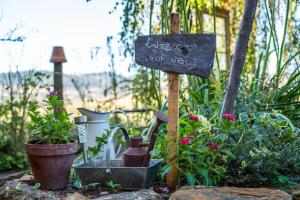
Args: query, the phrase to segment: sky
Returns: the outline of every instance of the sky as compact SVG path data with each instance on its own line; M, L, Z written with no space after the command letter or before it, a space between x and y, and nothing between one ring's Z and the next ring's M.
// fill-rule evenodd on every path
M53 46L63 46L67 60L63 67L64 73L80 73L101 72L109 70L108 66L109 58L107 54L106 40L107 36L113 36L116 38L121 29L120 15L122 14L120 8L114 13L110 15L109 12L113 9L115 0L93 0L87 3L85 0L0 0L0 11L1 15L0 28L0 38L4 36L14 27L18 26L17 34L26 36L26 40L22 43L0 42L0 72L5 72L10 69L14 70L17 65L19 70L26 70L34 68L40 70L53 70L53 64L49 62ZM118 73L127 74L127 65L122 63L118 56L116 59L116 66ZM119 48L115 41L113 48L116 52ZM96 53L100 46L100 50Z

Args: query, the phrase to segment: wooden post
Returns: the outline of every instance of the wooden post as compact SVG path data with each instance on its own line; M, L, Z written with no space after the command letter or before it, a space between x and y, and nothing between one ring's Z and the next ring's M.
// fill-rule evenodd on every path
M54 88L57 92L58 96L62 101L63 99L63 78L62 63L65 62L66 62L66 60L64 52L63 47L57 46L53 48L51 57L50 62L54 63Z
M169 160L168 166L172 166L172 170L167 174L167 185L170 190L175 190L178 184L178 172L177 165L178 159L177 161L178 153L178 139L179 117L179 86L180 84L179 75L174 73L169 73L168 78L168 119L169 117L168 126L168 135L169 141L168 145L170 151L168 160ZM180 34L180 23L179 14L175 13L171 13L170 24L170 34Z

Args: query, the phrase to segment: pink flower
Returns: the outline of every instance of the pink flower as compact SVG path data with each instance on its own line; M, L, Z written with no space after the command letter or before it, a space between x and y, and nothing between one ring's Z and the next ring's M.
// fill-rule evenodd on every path
M186 138L187 137L183 137L181 138L180 139L181 143L185 145L188 144L190 144L190 139Z
M189 119L195 121L199 121L199 118L197 116L190 114L188 116Z
M235 120L235 116L229 113L227 113L223 115L223 117L229 119L227 120L234 121Z
M57 91L53 89L54 90L50 91L50 96L56 96L57 95Z
M189 137L193 137L196 136L197 133L196 132L192 132L188 134Z
M213 143L208 146L211 150L216 150L220 147L215 143Z

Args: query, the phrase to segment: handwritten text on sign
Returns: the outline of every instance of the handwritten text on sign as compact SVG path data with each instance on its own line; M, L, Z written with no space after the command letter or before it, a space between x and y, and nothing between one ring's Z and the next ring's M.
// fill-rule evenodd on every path
M159 69L166 72L170 72L182 74L197 75L205 78L209 77L211 68L213 67L214 57L216 46L216 39L215 35L209 34L183 34L179 35L163 35L139 36L136 41L135 46L135 59L138 64L151 68Z

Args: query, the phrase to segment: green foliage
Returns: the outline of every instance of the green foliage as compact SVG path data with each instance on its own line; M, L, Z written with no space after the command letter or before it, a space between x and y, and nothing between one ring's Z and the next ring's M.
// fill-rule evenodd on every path
M178 168L180 172L180 178L182 183L192 185L198 184L205 185L215 185L225 178L227 170L226 165L228 162L228 157L234 157L233 153L231 153L230 144L225 143L228 137L226 134L215 134L211 132L212 125L209 122L204 116L195 116L186 114L180 117L180 121L179 136L180 136L179 147ZM167 139L159 135L154 156L163 157L167 162L169 153L169 149L167 146ZM163 168L162 175L163 176L171 169L170 166L165 165Z
M76 180L73 185L76 189L81 189L82 187L81 181L80 180Z
M41 186L41 184L39 183L35 183L32 187L35 189L39 189Z
M106 184L109 189L111 190L115 190L120 189L121 185L120 187L120 184L115 183L113 180L109 180Z
M23 151L24 140L27 138L27 109L32 98L36 97L40 88L44 87L43 82L45 78L48 78L45 74L31 70L32 71L20 72L19 71L13 72L9 72L6 74L1 74L0 85L0 90L5 93L0 93L0 139L0 171L4 170L17 169L22 169L26 167L25 157L25 153Z
M94 157L103 150L104 145L107 144L109 136L110 136L110 132L109 130L105 130L105 134L103 134L103 135L99 137L97 135L96 139L96 143L98 143L93 147L89 147L88 150L88 155L90 155Z
M298 175L300 171L300 152L299 148L300 142L300 134L299 129L295 128L289 120L280 114L274 113L257 113L250 118L249 119L245 113L240 118L232 129L224 129L220 130L223 131L229 135L230 139L229 141L234 145L232 151L236 155L236 159L231 159L229 167L230 177L227 181L231 182L236 185L258 184L263 185L273 185L278 184L282 185L291 183L295 180L299 179Z
M0 144L0 171L4 170L15 169L23 169L27 166L26 163L26 156L25 152L21 151L16 151L16 153L14 154L10 153L13 152L13 144L8 141L4 141L2 140Z
M291 184L299 180L300 166L300 132L298 128L294 127L291 121L283 115L279 113L261 113L257 112L252 114L240 113L238 119L230 114L225 115L223 121L211 123L203 116L199 115L197 116L184 114L180 117L178 167L181 184L198 185L225 185L250 186L265 185L282 186ZM153 155L154 157L165 158L161 172L161 179L173 168L167 165L169 153L168 140L166 134L159 134ZM167 132L164 128L161 132Z
M31 119L31 123L29 124L29 128L32 132L31 136L33 140L38 140L46 144L59 144L66 143L70 142L71 138L71 131L73 127L73 123L69 119L70 114L63 108L63 103L58 97L55 91L51 91L49 95L46 96L46 100L44 102L48 105L44 108L39 106L37 102L32 102L28 109L28 113ZM43 113L39 110L42 109Z

